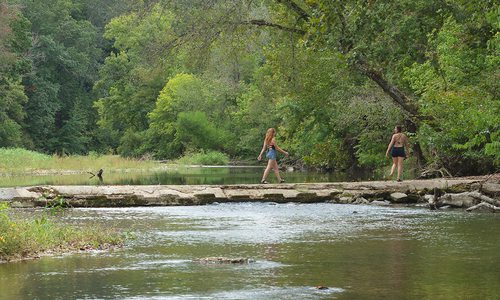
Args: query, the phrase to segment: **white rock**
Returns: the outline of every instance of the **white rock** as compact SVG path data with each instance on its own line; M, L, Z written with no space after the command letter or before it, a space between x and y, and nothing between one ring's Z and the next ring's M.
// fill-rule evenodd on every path
M407 200L408 196L407 194L398 192L397 192L390 194L391 199L395 202L402 202L406 200Z

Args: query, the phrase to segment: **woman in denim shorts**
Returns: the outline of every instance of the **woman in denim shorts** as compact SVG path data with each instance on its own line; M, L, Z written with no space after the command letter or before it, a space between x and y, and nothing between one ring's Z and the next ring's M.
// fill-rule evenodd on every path
M261 183L265 184L268 183L266 180L271 170L273 170L277 178L280 183L284 182L284 179L280 178L279 169L277 162L277 151L281 152L287 156L290 154L289 153L280 148L276 143L275 134L276 136L276 130L273 128L269 128L266 133L262 149L257 159L261 162L263 153L267 149L266 157L268 158L268 163L262 178Z

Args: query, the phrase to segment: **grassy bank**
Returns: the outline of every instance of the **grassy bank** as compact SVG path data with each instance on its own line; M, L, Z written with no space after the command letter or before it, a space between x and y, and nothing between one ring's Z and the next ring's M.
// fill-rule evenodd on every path
M85 156L76 155L70 156L66 156L48 155L36 152L18 148L0 148L0 173L15 174L26 173L30 172L57 171L75 170L95 172L100 169L110 170L117 169L145 169L153 167L156 163L153 161L136 160L121 157L117 155L101 155L93 153Z
M100 226L91 226L77 227L59 223L52 218L48 212L31 220L20 219L12 217L7 203L0 203L0 262L23 259L35 258L41 255L51 253L62 253L82 250L107 249L118 246L123 245L123 236L111 229Z

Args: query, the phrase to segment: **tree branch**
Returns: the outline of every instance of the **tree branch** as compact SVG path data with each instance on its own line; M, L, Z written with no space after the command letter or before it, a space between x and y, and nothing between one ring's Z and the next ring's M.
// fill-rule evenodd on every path
M384 92L390 96L397 105L401 107L404 111L408 113L410 117L418 117L418 109L404 93L397 87L389 82L382 74L371 67L367 62L362 59L357 59L355 63L358 69L364 74L372 80L380 87L382 88Z
M307 12L298 5L292 0L276 0L277 2L282 4L286 6L293 11L298 14L300 18L306 21L310 18L310 16L308 12Z
M276 28L284 31L291 32L299 34L303 34L307 33L303 30L298 28L292 28L281 25L264 20L250 20L248 21L244 21L240 22L240 24L245 25L252 25L270 27Z

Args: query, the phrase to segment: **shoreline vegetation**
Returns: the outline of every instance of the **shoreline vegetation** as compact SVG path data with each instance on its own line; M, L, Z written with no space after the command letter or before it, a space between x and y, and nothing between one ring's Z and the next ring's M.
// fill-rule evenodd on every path
M50 155L20 148L0 148L0 176L15 175L64 175L88 173L95 172L100 169L104 169L107 172L125 172L133 170L146 170L163 169L167 165L183 166L196 165L206 165L221 166L230 164L230 159L226 154L215 151L188 153L176 160L164 161L159 161L146 157L142 159L126 158L118 155L106 154L100 154L92 152L87 155L74 155L68 156Z
M100 168L107 169L135 169L152 168L156 163L151 160L144 160L124 158L117 155L103 155L92 152L85 156L81 155L62 156L45 154L20 148L0 148L0 174L8 174L12 175L29 173L34 174L54 173L87 172L94 172Z
M64 208L56 206L44 210L41 215L29 219L22 217L16 215L12 208L9 207L8 203L0 203L0 263L12 262L22 260L36 259L42 256L71 253L82 251L103 250L110 250L121 247L124 245L125 236L114 229L97 225L89 225L79 226L64 224L56 219L56 215Z

